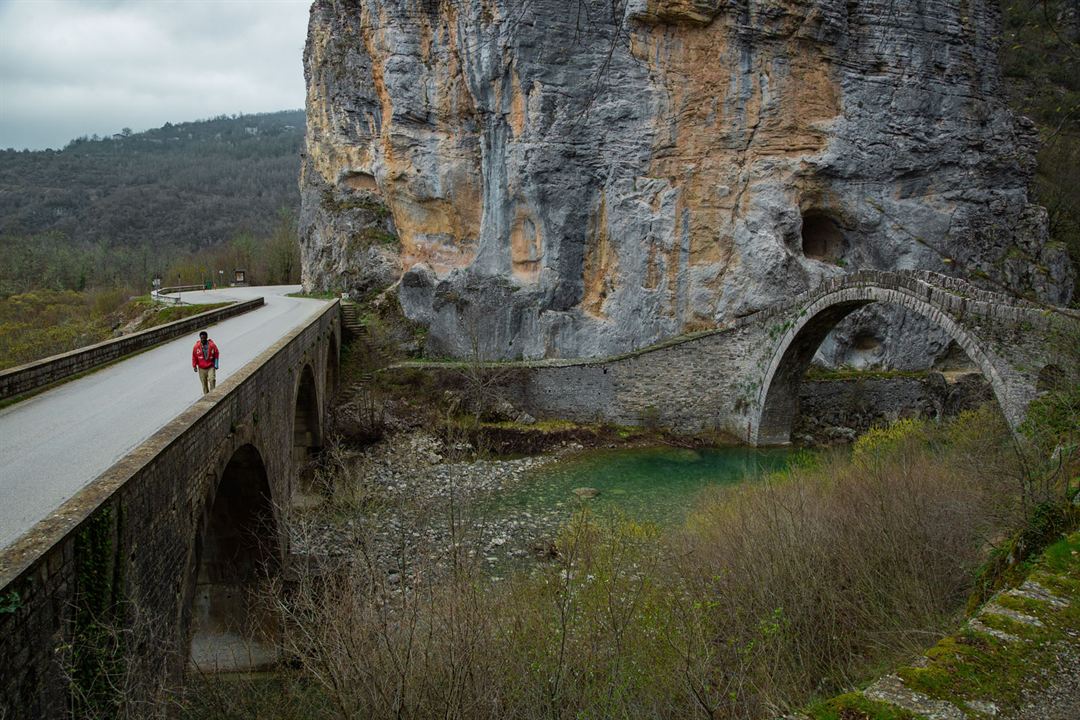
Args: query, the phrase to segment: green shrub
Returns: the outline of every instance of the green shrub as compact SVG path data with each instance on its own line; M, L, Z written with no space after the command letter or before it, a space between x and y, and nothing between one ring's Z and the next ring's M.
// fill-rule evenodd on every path
M852 447L852 461L859 465L863 465L888 459L891 455L913 443L925 442L927 438L925 421L913 418L898 420L889 425L872 428L857 439Z
M110 330L103 315L95 311L97 299L88 294L71 291L35 290L0 300L0 368L12 367L103 340L110 336Z

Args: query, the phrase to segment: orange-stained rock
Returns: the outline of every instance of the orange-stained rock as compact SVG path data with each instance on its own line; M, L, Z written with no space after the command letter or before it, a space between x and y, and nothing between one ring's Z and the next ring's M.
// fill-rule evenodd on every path
M308 147L303 169L301 226L305 286L362 291L401 282L398 296L407 315L429 326L429 350L443 354L469 354L476 340L490 357L588 356L624 351L758 310L830 276L864 267L932 269L994 279L1060 304L1072 286L1062 251L1045 245L1045 213L1028 201L1033 135L1003 104L996 66L997 7L993 2L914 4L880 0L629 0L614 13L608 0L488 0L476 3L418 3L413 0L316 1L304 58L308 85ZM917 365L949 350L941 338L900 342L897 333L923 332L905 318L862 315L850 322L875 325L884 360ZM844 362L845 344L826 344L835 361Z

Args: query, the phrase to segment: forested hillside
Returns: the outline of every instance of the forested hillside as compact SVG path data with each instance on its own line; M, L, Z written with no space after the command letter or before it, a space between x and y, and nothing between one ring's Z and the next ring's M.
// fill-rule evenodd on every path
M297 183L305 120L303 111L296 110L172 124L138 134L126 129L109 138L80 137L59 151L0 151L0 249L6 257L6 269L0 272L0 295L36 286L78 289L89 286L148 283L150 275L165 273L174 262L243 237L241 244L255 251L283 225L282 213L294 218L299 201Z
M0 234L33 234L57 230L73 241L127 245L144 244L195 249L224 240L240 229L258 233L270 230L279 209L298 207L297 180L305 120L301 110L172 124L142 133L121 132L110 138L77 138L60 151L3 151L0 155Z

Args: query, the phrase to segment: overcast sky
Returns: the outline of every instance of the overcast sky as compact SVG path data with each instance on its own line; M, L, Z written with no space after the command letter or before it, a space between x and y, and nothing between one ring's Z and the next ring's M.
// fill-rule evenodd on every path
M0 148L59 148L78 135L113 134L128 126L137 132L172 122L202 119L222 114L247 113L304 108L302 59L309 0L0 0Z

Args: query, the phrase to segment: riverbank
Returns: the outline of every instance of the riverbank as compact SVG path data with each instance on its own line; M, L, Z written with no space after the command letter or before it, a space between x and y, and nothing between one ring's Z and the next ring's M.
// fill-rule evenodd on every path
M378 482L339 485L313 513L330 517L341 536L319 572L296 570L285 591L267 594L282 619L280 641L289 663L273 679L274 687L252 686L250 707L274 708L269 717L428 717L447 714L463 718L613 716L711 717L749 720L775 716L869 679L923 651L926 641L954 628L987 560L987 538L1007 538L1026 522L1014 485L1020 469L1007 444L1007 428L983 413L946 425L906 421L864 437L848 455L825 454L749 483L721 486L695 496L690 517L667 528L595 512L597 498L585 501L558 530L543 562L527 559L528 571L502 571L499 554L513 545L504 528L474 521L470 506L525 486L527 472L549 470L551 463L525 468L526 457L499 461L455 456L468 449L413 432L337 466ZM424 522L447 528L440 536L419 529ZM245 717L247 712L234 706L217 717Z
M534 420L501 398L488 396L479 388L448 390L423 379L404 385L381 385L376 392L364 385L335 410L337 439L323 457L315 484L322 501L300 513L292 522L294 552L327 563L346 548L364 547L372 563L396 585L418 574L442 574L461 552L499 580L508 572L530 567L530 558L550 560L556 552L556 536L575 511L586 507L616 509L635 521L679 524L707 482L678 482L651 490L633 467L635 460L604 460L604 453L670 452L669 465L650 470L660 478L683 477L685 469L722 448L736 459L736 475L750 477L783 467L774 451L741 448L718 436L677 437L660 428ZM872 425L883 425L899 417L952 415L982 394L966 390L972 378L948 383L937 373L898 377L862 373L804 383L802 422L812 413L814 427L800 436L808 446L844 444ZM579 481L537 476L555 463L577 474ZM611 471L628 477L628 483L595 480ZM732 468L713 467L728 483Z
M785 467L792 451L728 447L695 449L647 444L644 433L613 440L610 431L574 427L551 433L533 428L527 447L542 446L547 452L520 457L480 454L469 440L448 441L423 429L393 433L361 450L339 445L328 452L315 480L322 502L311 503L294 518L293 551L299 555L332 558L361 545L395 585L419 572L440 574L447 568L451 548L488 570L495 581L507 572L528 569L555 556L558 532L581 510L671 527L681 524L692 509L699 493L713 486L736 484ZM587 446L572 437L593 441Z
M476 510L485 499L519 486L531 471L585 448L577 442L563 442L542 455L493 459L476 456L475 448L465 440L450 443L422 429L391 433L379 442L357 451L341 446L329 450L315 481L326 500L299 514L292 524L294 554L318 557L331 561L360 547L393 585L419 574L442 574L456 551L493 565L528 556L530 549L542 556L549 549L562 518L555 507L548 513L495 517Z

